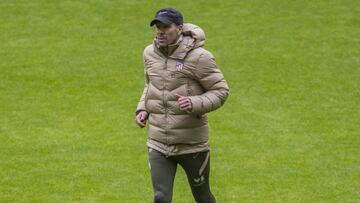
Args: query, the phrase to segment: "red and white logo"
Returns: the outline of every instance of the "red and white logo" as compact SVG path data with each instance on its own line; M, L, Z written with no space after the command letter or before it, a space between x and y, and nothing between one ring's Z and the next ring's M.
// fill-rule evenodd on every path
M181 60L177 60L176 63L176 67L175 67L177 71L181 71L182 70L184 66L184 62Z

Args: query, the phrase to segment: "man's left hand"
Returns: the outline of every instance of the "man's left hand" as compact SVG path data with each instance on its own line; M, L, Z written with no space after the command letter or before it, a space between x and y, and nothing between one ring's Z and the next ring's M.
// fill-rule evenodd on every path
M185 111L191 111L192 109L192 103L189 97L184 96L177 94L176 93L177 100L179 104L180 110Z

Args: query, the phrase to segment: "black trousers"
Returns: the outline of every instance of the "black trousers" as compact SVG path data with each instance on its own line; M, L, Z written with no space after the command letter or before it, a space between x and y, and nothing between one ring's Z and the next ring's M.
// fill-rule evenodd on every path
M167 157L163 154L157 151L150 148L149 151L149 161L151 173L152 182L154 193L154 203L171 203L172 199L173 189L173 185L178 163L182 168L183 168L187 176L191 189L193 195L197 203L215 203L216 201L210 190L209 183L210 161L210 152L208 151L189 154L175 156L171 156Z

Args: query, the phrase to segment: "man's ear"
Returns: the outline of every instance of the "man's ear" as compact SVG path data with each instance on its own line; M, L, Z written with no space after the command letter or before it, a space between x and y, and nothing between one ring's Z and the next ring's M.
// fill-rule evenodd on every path
M179 25L178 28L178 34L180 35L182 33L183 29L183 25Z

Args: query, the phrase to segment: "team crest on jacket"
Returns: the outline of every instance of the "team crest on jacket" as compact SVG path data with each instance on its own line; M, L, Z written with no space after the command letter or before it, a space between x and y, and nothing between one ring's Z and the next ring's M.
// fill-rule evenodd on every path
M181 71L183 69L184 65L184 61L182 60L177 60L176 63L176 67L175 67L177 71Z

